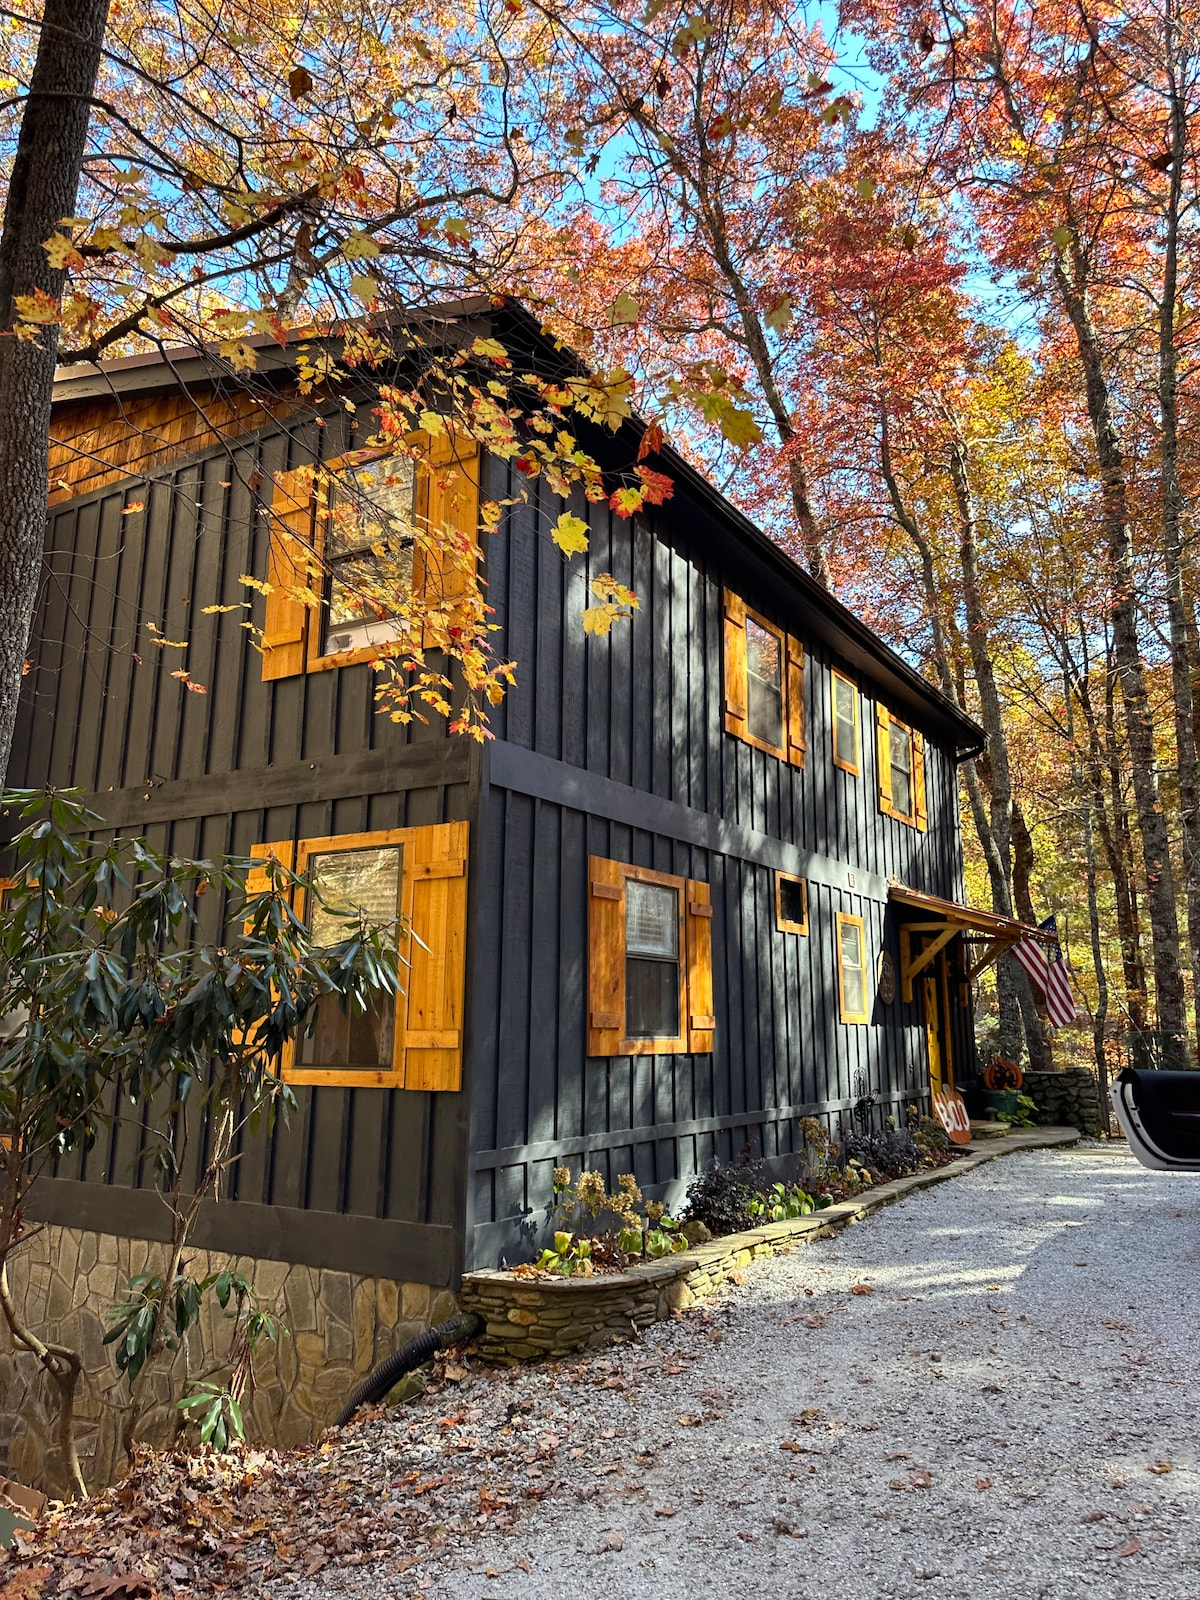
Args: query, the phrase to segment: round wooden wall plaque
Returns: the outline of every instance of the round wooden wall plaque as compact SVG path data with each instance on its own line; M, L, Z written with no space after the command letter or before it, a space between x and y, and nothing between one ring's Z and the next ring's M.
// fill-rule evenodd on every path
M896 977L895 964L891 954L887 950L879 952L876 989L879 1000L886 1004L891 1004L896 998Z

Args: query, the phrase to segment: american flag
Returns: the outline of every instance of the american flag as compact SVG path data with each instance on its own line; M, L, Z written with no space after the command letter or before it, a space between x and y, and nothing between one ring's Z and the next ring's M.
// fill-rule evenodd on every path
M1063 1027L1076 1019L1077 1009L1067 973L1066 959L1057 935L1056 917L1052 914L1039 925L1039 931L1052 935L1051 943L1042 944L1027 938L1012 946L1012 954L1018 960L1045 1002L1048 1019L1055 1028Z

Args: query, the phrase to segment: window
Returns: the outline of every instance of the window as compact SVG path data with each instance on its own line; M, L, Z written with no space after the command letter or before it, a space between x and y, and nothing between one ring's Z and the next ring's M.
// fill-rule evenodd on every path
M927 813L924 741L922 735L892 716L881 705L877 710L877 757L880 811L923 832L927 830Z
M859 706L857 685L833 668L831 675L832 696L833 758L835 766L853 775L859 775Z
M770 748L781 749L784 741L784 648L783 635L748 614L746 624L747 700L746 728L749 734Z
M338 907L361 909L381 925L400 923L401 994L379 996L365 1015L344 1011L335 996L318 1001L312 1030L284 1052L280 1070L287 1080L302 1084L392 1087L421 1090L455 1090L461 1087L462 1025L465 979L467 823L457 823L255 846L251 855L263 859L272 856L319 886L326 906L305 892L298 910L319 942L334 944L345 937L346 922L335 913ZM248 889L265 887L266 868L251 872Z
M443 434L431 440L428 435L412 435L407 443L424 447L419 462L402 455L369 459L364 451L325 463L331 501L328 514L318 504L319 494L311 465L277 473L271 505L267 592L261 644L263 678L269 680L366 661L402 631L400 619L386 611L401 596L409 596L418 610L452 608L478 592L479 452L476 443ZM447 537L433 546L424 533L427 528ZM371 614L372 589L381 590L375 616ZM380 583L381 562L386 570L386 594Z
M417 476L415 463L407 456L356 467L340 475L331 496L331 514L325 529L324 547L327 569L324 655L385 642L396 636L395 618L387 615L386 602L392 596L410 597L413 585L414 524L417 513Z
M804 725L804 653L801 644L752 609L728 589L723 591L724 621L724 718L726 731L765 751L798 766L804 765L806 751Z
M864 922L861 917L838 912L835 917L837 941L839 1007L840 1021L848 1023L865 1023L867 1019L867 989Z
M400 923L403 850L400 845L379 845L365 848L325 851L308 855L307 872L323 899L310 895L306 919L315 941L332 946L346 937L349 925L336 913L362 911L375 926L390 928L405 949ZM395 1055L396 998L390 994L376 995L366 1014L344 1009L336 996L326 996L317 1003L315 1028L297 1042L294 1065L307 1071L384 1073L392 1071Z
M598 857L589 857L588 992L587 1047L588 1056L711 1052L715 1025L713 1010L710 891L707 884Z
M776 905L776 927L781 931L808 935L808 908L807 883L805 879L777 871L775 875Z

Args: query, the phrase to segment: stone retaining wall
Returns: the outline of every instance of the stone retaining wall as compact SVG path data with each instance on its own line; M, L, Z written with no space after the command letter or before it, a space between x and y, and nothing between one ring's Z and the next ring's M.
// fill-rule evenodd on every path
M1036 1124L1073 1127L1089 1137L1107 1136L1109 1120L1106 1107L1102 1108L1099 1087L1095 1076L1088 1068L1070 1068L1057 1072L1026 1072L1022 1091L1034 1100L1036 1107L1034 1118Z
M255 1360L256 1391L247 1409L247 1434L259 1442L289 1446L312 1440L337 1414L349 1392L374 1365L414 1335L455 1313L455 1296L431 1286L197 1250L187 1257L194 1276L233 1267L251 1281L262 1305L278 1315L290 1334ZM103 1341L108 1307L122 1299L130 1276L166 1268L166 1246L50 1224L34 1234L9 1261L9 1274L18 1309L34 1332L81 1352L85 1373L77 1401L79 1448L89 1488L101 1487L119 1473L122 1463L117 1406L127 1390ZM52 1386L28 1354L15 1352L6 1329L0 1323L0 1473L55 1494L65 1489L55 1434L57 1412ZM212 1295L188 1351L192 1374L203 1376L220 1363L229 1347L229 1325ZM178 1426L177 1389L163 1373L150 1384L151 1409L140 1432L150 1443L167 1444ZM181 1356L172 1377L183 1379Z
M755 1259L785 1252L855 1222L872 1211L1011 1151L1071 1145L1079 1136L1072 1127L1020 1132L992 1141L945 1166L876 1186L854 1201L841 1202L821 1212L707 1242L663 1260L638 1264L622 1273L583 1278L520 1278L507 1271L484 1271L465 1274L460 1297L462 1309L480 1315L487 1325L474 1346L485 1359L504 1364L598 1347L634 1333L711 1295L730 1275Z

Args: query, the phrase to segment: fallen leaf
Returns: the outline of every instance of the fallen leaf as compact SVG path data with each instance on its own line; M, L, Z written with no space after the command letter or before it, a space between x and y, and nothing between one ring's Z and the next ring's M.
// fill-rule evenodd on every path
M623 1548L623 1537L615 1531L608 1531L603 1535L595 1553L620 1552Z
M1100 1510L1095 1510L1085 1513L1080 1519L1081 1523L1086 1524L1096 1523L1105 1520L1107 1514Z
M1168 1461L1159 1460L1149 1466L1148 1470L1153 1474L1160 1476L1167 1474L1173 1470L1173 1463Z
M991 1488L993 1484L993 1480L989 1477L976 1479L976 1489L979 1491L984 1491Z
M703 1419L698 1415L691 1413L686 1413L678 1416L677 1420L680 1425L686 1427L693 1427L700 1426Z
M1127 1543L1118 1553L1118 1557L1128 1557L1142 1552L1142 1544L1138 1538L1132 1537Z
M654 1512L655 1516L663 1518L673 1518L677 1513L677 1508L667 1507L657 1507Z
M908 1474L909 1479L914 1488L927 1488L931 1486L933 1481L932 1473L923 1469L910 1468Z
M859 1283L851 1286L850 1293L857 1296L869 1296L874 1294L875 1290L871 1285L864 1283Z

